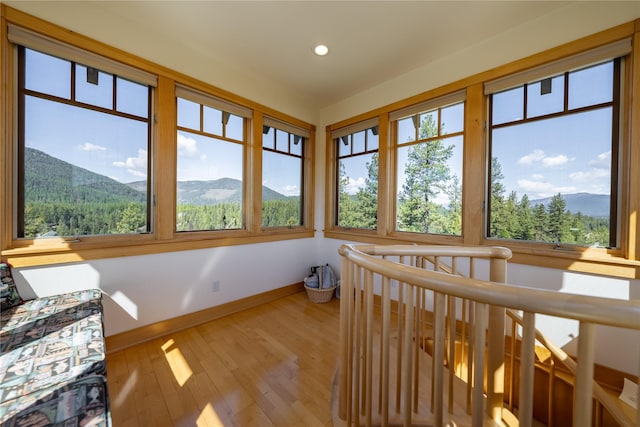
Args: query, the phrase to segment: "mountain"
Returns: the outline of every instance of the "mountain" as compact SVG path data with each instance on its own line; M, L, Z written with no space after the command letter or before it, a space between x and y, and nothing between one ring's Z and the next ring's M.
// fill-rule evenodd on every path
M240 202L242 195L242 181L231 178L222 178L215 180L210 180L178 181L177 186L177 198L179 203L197 205ZM288 199L288 197L265 186L262 187L264 200L281 200ZM134 188L139 188L142 186L146 186L146 182L129 183Z
M25 147L25 194L28 202L41 202L48 203L53 202L74 203L79 202L88 203L92 202L103 203L136 201L142 203L145 199L145 193L136 190L111 178L98 174L56 158L36 149Z
M49 155L39 150L26 147L25 152L25 181L27 202L61 203L72 203L79 202L88 203L95 202L100 203L123 202L141 202L145 201L147 186L147 181L140 181L123 184L111 178L90 171ZM240 202L242 193L242 181L228 177L215 180L203 181L180 181L177 186L178 198L180 203L199 205L217 203ZM290 198L267 187L263 186L263 196L265 200L274 200Z
M610 197L607 195L602 195L586 193L577 193L573 194L561 194L566 203L566 209L572 213L575 214L579 212L586 216L601 217L609 217L610 213ZM533 207L538 204L542 204L547 208L552 198L553 197L549 197L529 201Z

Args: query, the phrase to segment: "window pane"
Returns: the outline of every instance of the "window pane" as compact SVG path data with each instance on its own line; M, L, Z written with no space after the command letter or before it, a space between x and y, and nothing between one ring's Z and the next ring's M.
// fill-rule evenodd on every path
M433 112L424 113L419 115L419 121L420 125L419 134L419 138L422 139L433 137L438 135L438 130L437 126L431 126L430 123L437 124L438 122L438 118L437 111L431 111Z
M178 130L177 139L178 148L177 169L177 231L236 229L242 228L242 207L243 193L242 189L243 165L243 145Z
M232 139L240 141L244 141L244 120L242 117L231 114L230 113L228 121L226 125L226 137Z
M493 105L492 110L492 124L495 125L523 119L524 115L523 109L524 103L524 90L522 86L516 88L501 92L492 95L492 101Z
M351 148L352 144L351 142L352 138L351 135L347 135L340 138L339 137L338 143L339 155L340 157L345 156L347 156L351 154Z
M612 192L612 175L617 169L617 159L611 154L619 142L613 140L612 130L617 124L613 123L614 100L612 95L616 68L613 60L603 64L564 74L553 79L551 93L538 95L542 84L530 85L527 100L527 108L533 115L537 114L542 120L516 122L491 130L491 158L489 237L597 247L616 246L617 229L611 230L615 219L618 194ZM493 103L494 108L519 110L521 99L504 97L501 103ZM568 97L568 108L560 107ZM568 74L568 85L563 84ZM495 94L493 99L504 94Z
M353 151L354 155L356 153L362 153L366 151L365 144L365 131L361 131L356 133L352 135Z
M71 92L71 62L25 48L25 88L39 92L64 98L70 100Z
M289 151L289 133L276 129L276 150L288 153Z
M76 101L89 104L109 109L113 109L113 75L105 73L96 70L98 79L96 84L90 82L90 78L87 71L87 67L77 64L76 67Z
M263 147L274 149L275 149L275 129L272 127L263 128L263 143ZM265 128L267 130L267 133L264 133L264 132Z
M302 224L301 208L302 158L263 150L263 177L262 200L262 227L298 226Z
M459 103L441 109L441 134L449 134L461 132L464 130L464 103Z
M399 144L415 141L416 137L415 121L415 116L411 116L397 121L397 125L398 131L398 136L397 140Z
M371 128L366 131L366 135L367 141L366 143L367 147L367 151L371 151L379 149L378 148L378 129L376 126L376 128Z
M492 135L492 160L490 237L592 246L607 246L609 242L611 165L612 130L612 108L608 107L590 111L495 129Z
M531 83L527 85L527 117L533 117L560 112L564 110L564 74L550 79L543 84L540 82ZM550 87L545 87L550 81Z
M378 153L363 154L339 160L338 165L339 170L338 185L338 226L356 228L376 229L377 225L378 160Z
M223 120L222 111L204 105L203 115L204 131L211 134L221 136L223 135Z
M148 96L149 88L141 84L137 83L118 77L117 80L117 111L147 118L149 117L149 109Z
M178 126L187 128L195 130L200 130L200 104L181 98L177 98L177 116Z
M569 76L569 108L573 109L596 104L612 101L613 93L613 62L608 62L603 64L570 73Z
M290 149L291 154L297 155L298 156L302 156L303 153L302 150L304 138L300 136L294 135L292 135L293 140Z
M144 232L149 230L147 218L148 128L148 123L102 113L79 107L27 96L25 100L25 114L24 119L25 135L23 231L18 237L80 236Z
M398 196L396 217L397 221L396 228L400 231L453 235L462 235L462 155L463 137L459 136L431 141L398 148L397 154L398 158L397 169Z

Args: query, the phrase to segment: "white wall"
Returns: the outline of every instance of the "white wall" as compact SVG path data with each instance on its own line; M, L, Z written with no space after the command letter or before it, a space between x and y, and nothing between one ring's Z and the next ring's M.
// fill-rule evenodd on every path
M200 310L302 281L309 271L309 267L319 263L312 239L300 239L291 241L224 247L160 254L107 259L41 267L14 269L15 278L23 297L43 296L83 289L98 288L104 291L105 321L106 335L111 335L149 324ZM220 292L212 292L214 281L220 281Z

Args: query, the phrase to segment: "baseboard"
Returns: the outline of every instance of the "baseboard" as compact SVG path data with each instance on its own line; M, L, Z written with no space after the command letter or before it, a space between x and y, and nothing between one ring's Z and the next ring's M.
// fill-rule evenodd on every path
M300 282L251 296L192 313L148 325L111 336L105 337L107 354L122 350L140 343L161 337L165 335L179 331L244 310L258 306L296 293L304 291L304 284Z

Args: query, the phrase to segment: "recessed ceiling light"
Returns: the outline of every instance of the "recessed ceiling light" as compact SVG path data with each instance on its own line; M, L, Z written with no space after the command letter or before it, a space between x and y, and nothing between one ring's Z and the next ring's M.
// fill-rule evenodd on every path
M315 54L319 56L323 56L327 54L328 52L328 47L324 45L320 44L321 45L317 45L314 49Z

